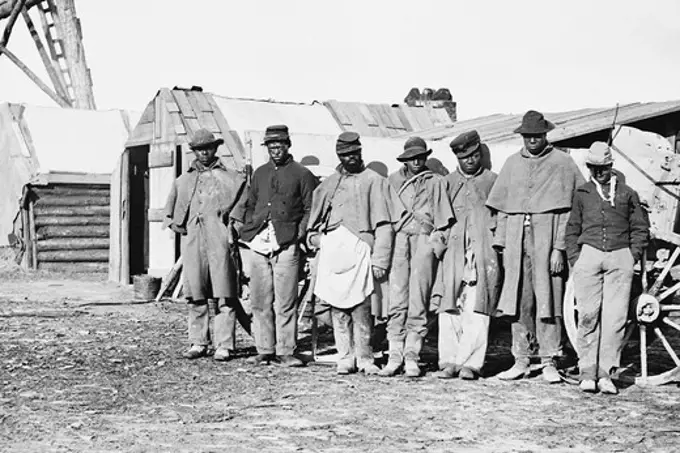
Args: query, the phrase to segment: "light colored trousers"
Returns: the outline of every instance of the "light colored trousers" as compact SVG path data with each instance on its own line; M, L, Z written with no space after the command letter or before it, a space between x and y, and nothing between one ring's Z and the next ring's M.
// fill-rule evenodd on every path
M224 348L230 350L235 350L235 330L236 316L235 307L238 300L233 298L222 298L217 301L217 306L213 324L214 332L213 344L215 348ZM208 346L210 343L210 313L208 300L188 301L189 310L188 319L189 340L190 344L200 346Z
M415 336L423 338L427 335L427 314L436 271L436 260L429 242L429 236L424 234L412 235L397 233L395 240L392 268L389 275L390 287L390 300L387 330L389 342L402 342L406 340L408 348L409 341L408 336Z
M338 362L338 367L356 368L363 370L374 363L373 353L371 345L371 338L373 326L371 312L371 300L369 296L362 303L350 308L342 308L332 307L332 317L335 342L339 357Z
M297 309L299 258L299 248L293 243L271 257L265 256L255 252L251 254L251 262L250 283L253 318L253 331L258 354L292 355L295 351L297 338Z
M467 367L479 373L483 365L488 344L488 334L490 319L488 315L477 313L474 309L477 293L477 286L464 286L458 301L461 307L460 312L441 312L438 317L439 327L438 341L439 361L439 368L443 369L449 366L453 366L457 368Z
M634 260L629 248L625 248L609 252L604 252L585 244L573 269L574 286L578 313L577 342L579 353L579 367L582 379L596 379L609 376L612 368L619 366L621 354L624 345L625 325L628 317Z

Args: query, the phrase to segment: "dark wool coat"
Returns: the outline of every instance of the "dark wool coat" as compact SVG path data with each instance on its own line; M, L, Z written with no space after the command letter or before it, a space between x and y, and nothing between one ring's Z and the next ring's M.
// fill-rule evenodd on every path
M487 200L487 206L499 212L494 244L503 248L504 281L496 315L516 316L517 312L521 275L525 216L529 214L534 240L532 250L533 283L536 300L538 318L550 318L561 316L563 289L565 275L552 276L550 272L550 256L553 250L565 250L565 231L574 192L585 181L577 165L567 153L548 146L540 156L532 156L525 148L508 158L501 170Z
M227 224L230 217L241 221L244 195L245 179L241 174L227 168L219 160L208 169L194 160L188 172L182 175L174 182L166 204L166 225L174 224L186 228L187 234L183 241L182 251L184 271L185 294L187 298L197 300L234 297L238 294L235 265L230 255L231 249Z
M495 311L501 286L501 270L497 254L493 247L493 234L496 225L494 212L486 206L487 197L498 175L492 172L484 168L481 173L468 179L458 169L447 176L448 192L456 219L449 233L448 246L439 275L442 300L438 309L440 313L456 309L456 302L462 288L465 262L465 236L469 234L475 256L477 276L477 297L474 308L475 312L489 315Z

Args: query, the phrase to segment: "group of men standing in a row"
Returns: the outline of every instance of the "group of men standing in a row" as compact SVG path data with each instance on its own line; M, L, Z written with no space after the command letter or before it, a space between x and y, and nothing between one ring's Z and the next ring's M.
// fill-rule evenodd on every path
M289 154L291 142L287 126L269 126L264 138L271 160L254 171L249 188L241 174L226 168L215 154L222 141L203 129L196 132L190 146L197 156L188 172L177 179L167 205L167 224L176 232L188 235L184 242L185 288L189 302L189 359L207 355L210 341L207 299L218 298L213 337L216 360L229 360L234 350L234 330L238 309L238 284L232 254L238 240L251 249L250 291L257 355L248 360L254 364L304 365L295 354L297 331L297 303L301 248L318 253L315 294L331 307L340 375L357 371L391 377L403 370L408 377L420 377L419 357L428 330L427 313L436 307L439 325L439 378L477 379L484 364L491 316L511 317L513 366L497 376L504 380L529 376L531 357L540 357L544 380L560 382L555 362L562 349L562 292L570 263L575 274L579 308L578 345L583 390L617 393L609 374L620 360L634 261L640 258L648 238L648 225L636 193L613 174L611 150L605 143L593 143L586 160L592 176L587 184L571 156L552 147L545 137L554 126L538 112L528 111L516 132L522 135L525 146L506 161L498 176L483 165L489 151L475 130L459 135L450 143L460 165L451 173L443 176L427 167L430 151L422 138L409 137L398 160L405 165L386 179L364 165L359 134L344 131L337 139L338 170L318 185L315 176ZM389 362L381 369L375 365L371 341L375 319L387 320Z

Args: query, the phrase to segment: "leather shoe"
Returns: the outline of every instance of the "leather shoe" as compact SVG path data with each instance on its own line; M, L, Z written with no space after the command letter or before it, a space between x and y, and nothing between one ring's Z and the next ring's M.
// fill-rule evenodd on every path
M543 380L551 384L560 383L562 380L554 364L550 363L546 364L542 371Z
M433 375L439 379L453 379L458 376L459 372L459 371L458 367L454 366L448 366L443 369L435 373L436 374Z
M522 361L516 361L514 365L509 369L498 374L497 377L502 380L514 380L529 377L530 371L530 367L528 362Z
M579 384L579 389L584 392L591 393L595 393L597 390L597 385L595 381L596 380L588 379L583 379Z
M462 367L462 368L459 373L459 378L465 380L476 380L478 377L478 373L476 372L472 369L468 367Z
M278 356L276 362L278 364L285 367L300 367L304 366L304 362L298 358L293 355L285 355L281 356Z
M183 357L187 359L196 359L207 355L207 347L200 345L192 345L189 350L184 353Z
M274 360L275 356L272 354L259 354L251 357L246 360L247 363L258 366L261 365L268 365Z
M224 348L218 347L214 354L213 359L217 361L227 361L231 358L232 358L230 351L226 348Z
M603 377L599 379L597 385L601 393L606 394L611 394L613 395L618 394L618 389L610 378Z

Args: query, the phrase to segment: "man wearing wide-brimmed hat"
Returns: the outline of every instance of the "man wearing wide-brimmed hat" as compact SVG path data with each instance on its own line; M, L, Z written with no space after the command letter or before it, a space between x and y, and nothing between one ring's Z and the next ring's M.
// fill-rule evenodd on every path
M565 237L568 259L573 268L573 278L578 311L577 345L581 378L580 388L587 392L618 393L609 375L619 364L624 341L625 325L627 320L634 263L641 258L649 237L649 226L637 193L613 173L613 158L611 149L605 142L596 142L591 145L585 161L591 175L590 181L578 188L574 197L572 210L567 224Z
M458 168L447 176L448 192L456 220L449 233L447 250L438 277L438 285L441 289L438 311L439 329L438 347L440 372L436 376L442 379L450 379L458 376L462 379L473 380L479 376L484 363L487 348L490 317L495 311L501 284L501 270L497 254L493 247L493 234L496 225L495 212L486 206L487 197L497 178L496 174L482 166L482 144L478 132L473 130L459 135L451 141L450 146L458 161Z
M561 382L554 359L561 354L562 330L562 299L566 271L564 234L574 192L585 180L571 156L547 143L547 133L555 127L541 113L531 110L524 115L522 124L514 131L522 136L524 147L506 160L488 197L487 205L498 212L494 245L503 256L504 280L496 315L509 316L512 320L512 353L515 359L513 367L499 374L499 379L515 379L528 376L530 371L530 359L537 355L541 359L543 379L551 383Z
M389 176L389 182L397 193L407 213L395 226L396 232L392 265L389 276L390 286L390 296L387 329L389 345L389 359L387 365L380 371L380 376L394 376L403 365L407 377L418 377L421 373L418 363L423 342L427 332L427 313L438 262L444 252L448 229L453 221L453 215L447 194L445 178L426 167L426 159L432 152L421 137L412 137L406 140L403 153L396 158L403 166Z
M299 244L305 240L307 224L312 203L312 194L317 185L317 179L307 168L295 161L290 153L291 141L287 125L273 125L268 127L263 140L270 157L270 161L255 170L249 190L245 211L245 223L241 231L241 240L247 244L251 250L250 295L254 319L254 334L258 354L249 361L255 364L267 364L272 362L291 367L304 365L295 354L297 335L297 306L299 262L301 257Z
M216 154L218 148L224 141L205 129L199 129L194 133L189 145L196 156L187 172L179 177L174 183L166 205L166 219L164 223L175 232L187 236L182 242L182 253L184 269L184 290L189 303L189 336L190 348L183 356L193 359L207 355L209 343L209 316L208 299L218 299L216 315L214 321L214 336L212 340L216 350L213 358L222 362L229 359L235 346L235 327L238 287L236 268L230 254L233 243L233 222L243 220L242 204L245 190L245 179L243 175L225 166Z
M331 306L335 341L339 356L337 367L338 375L362 371L366 374L375 374L380 370L374 363L371 341L373 323L372 316L372 299L382 287L390 267L394 223L398 221L403 211L398 197L385 178L364 165L359 134L347 131L339 135L336 144L336 151L340 164L335 173L324 180L314 193L312 210L308 227L308 243L311 248L319 249L318 266L315 294Z

